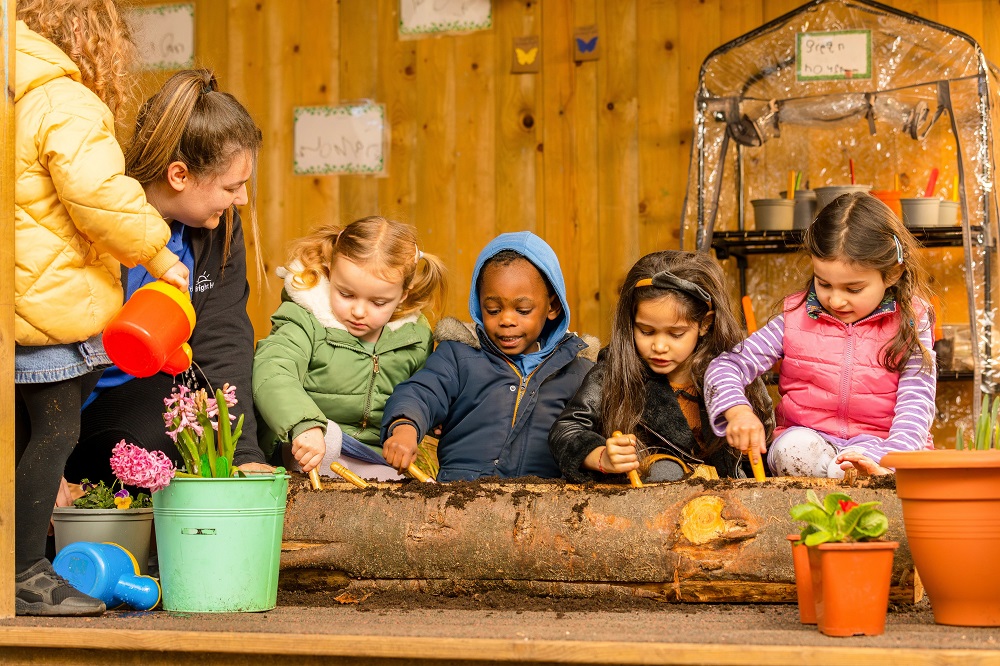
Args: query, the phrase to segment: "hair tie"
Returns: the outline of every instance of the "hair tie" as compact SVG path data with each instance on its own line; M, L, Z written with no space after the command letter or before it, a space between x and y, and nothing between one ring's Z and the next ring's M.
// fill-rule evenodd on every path
M662 271L650 277L638 280L634 286L635 288L647 286L652 286L663 289L671 289L681 291L705 303L712 310L712 297L705 289L693 282L679 277L668 271Z
M418 263L420 259L424 258L424 254L423 252L419 250L419 248L415 242L415 247L414 264Z
M897 264L902 264L904 260L904 254L902 245L900 241L896 235L893 235L893 239L895 243L897 252Z

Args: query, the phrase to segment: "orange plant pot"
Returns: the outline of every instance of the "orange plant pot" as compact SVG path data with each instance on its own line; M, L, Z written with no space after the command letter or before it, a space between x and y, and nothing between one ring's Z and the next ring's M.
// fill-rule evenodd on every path
M901 192L897 190L877 190L870 193L885 203L896 215L902 221L902 215Z
M1000 451L927 450L889 453L880 463L896 469L896 492L901 501L906 536L913 560L929 598L936 623L963 626L1000 626Z
M801 536L797 534L788 534L787 538L791 545L796 584L796 590L800 621L803 624L816 624L816 608L813 591L813 587L809 561L808 548L803 544L795 544Z
M829 636L880 635L884 632L894 554L899 542L874 541L853 543L829 543L807 548L813 585L817 624L821 633Z

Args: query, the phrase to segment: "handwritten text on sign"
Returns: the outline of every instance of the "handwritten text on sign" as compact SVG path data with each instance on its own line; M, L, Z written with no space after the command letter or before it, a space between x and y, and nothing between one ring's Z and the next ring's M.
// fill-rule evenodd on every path
M863 79L870 79L872 74L871 41L871 32L867 30L806 33L798 33L796 48L796 72L798 80Z
M129 14L142 66L148 69L170 70L189 68L194 64L194 3L134 7Z
M294 111L294 174L379 174L385 170L385 106L377 103L356 105L305 107L296 107Z
M487 29L491 27L491 0L400 0L400 33L405 34L459 32Z

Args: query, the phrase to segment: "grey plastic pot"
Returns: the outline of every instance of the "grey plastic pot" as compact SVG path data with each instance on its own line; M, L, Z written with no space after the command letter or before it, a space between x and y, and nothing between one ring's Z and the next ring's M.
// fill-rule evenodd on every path
M72 507L54 508L52 516L55 530L55 544L57 553L66 545L77 542L115 543L126 549L134 556L139 567L140 574L146 574L149 556L153 514L153 508L123 509L83 509Z

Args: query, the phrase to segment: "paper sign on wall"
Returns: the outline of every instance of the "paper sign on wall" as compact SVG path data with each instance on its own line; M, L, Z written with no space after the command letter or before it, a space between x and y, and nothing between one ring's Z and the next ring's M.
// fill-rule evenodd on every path
M190 68L194 63L194 3L134 7L128 14L142 67L146 69L171 70Z
M428 33L465 32L490 28L492 24L491 0L400 0L400 31L402 35Z
M386 144L385 106L381 104L364 103L334 106L295 107L294 112L294 174L355 174L378 175L385 173L386 155Z
M796 47L796 77L800 80L871 79L872 73L871 31L866 30L798 33Z

